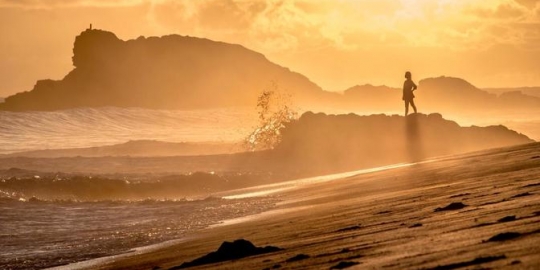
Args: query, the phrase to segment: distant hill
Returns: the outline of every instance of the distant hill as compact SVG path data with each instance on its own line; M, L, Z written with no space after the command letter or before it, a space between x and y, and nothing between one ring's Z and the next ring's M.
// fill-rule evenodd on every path
M402 89L394 88L382 85L383 86L374 86L370 84L358 85L345 90L343 94L344 96L342 103L346 106L356 109L389 111L394 110L399 106L401 109L401 101Z
M479 89L463 79L443 76L436 78L431 78L420 80L418 84L419 88L417 94L422 102L422 106L425 106L432 110L447 111L454 110L457 108L468 111L477 109L486 110L497 108L498 104L497 96Z
M540 97L530 96L517 91L503 93L499 95L480 89L463 79L451 77L442 76L435 78L429 78L418 81L418 88L415 92L417 103L422 110L437 111L450 114L457 111L462 112L486 111L495 110L501 112L512 110L540 110ZM374 110L395 110L398 105L402 107L401 101L402 93L401 88L393 88L385 86L362 85L353 87L344 91L344 95L346 98L345 104L356 108L361 107Z
M526 95L518 92L506 93L498 96L478 88L462 79L447 77L441 77L437 78L432 78L421 80L419 84L419 89L425 90L422 94L423 99L427 105L448 110L458 108L469 110L514 110L540 109L540 98Z
M498 95L515 92L520 92L525 95L532 96L540 98L540 87L517 87L513 88L483 88L482 90Z
M401 87L395 88L385 86L361 85L345 90L343 94L325 91L306 77L269 61L265 56L242 46L200 38L176 35L133 39L126 41L118 39L114 33L89 28L75 38L72 61L75 68L61 80L39 80L31 91L23 92L7 97L4 103L0 103L0 110L22 111L31 110L55 110L79 107L100 107L104 106L137 107L156 109L201 109L238 106L254 106L263 89L275 82L280 89L288 91L295 106L307 110L323 110L328 108L363 111L402 111ZM538 110L540 106L540 97L528 95L537 91L533 88L498 95L500 90L483 91L461 78L443 77L423 79L418 82L417 99L421 110L444 113L485 110L507 111L512 110Z
M316 103L336 94L325 92L318 86L302 75L268 61L263 55L240 46L193 37L174 35L159 37L140 38L126 41L120 40L111 32L87 29L75 38L72 58L74 69L60 81L48 80L39 80L31 91L19 93L6 98L5 104L0 104L0 109L17 111L28 110L53 110L77 107L95 107L104 106L137 107L165 109L195 109L234 106L253 106L262 90L274 81L283 89L289 89L297 103Z

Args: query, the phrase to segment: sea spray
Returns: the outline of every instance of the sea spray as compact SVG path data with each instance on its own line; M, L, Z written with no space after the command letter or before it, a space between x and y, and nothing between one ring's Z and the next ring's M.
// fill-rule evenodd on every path
M276 82L272 82L270 86L263 90L257 101L258 124L245 140L246 148L250 151L254 151L272 149L279 144L281 137L280 130L285 127L285 124L297 118L298 114L293 108L291 104L291 95L280 88Z

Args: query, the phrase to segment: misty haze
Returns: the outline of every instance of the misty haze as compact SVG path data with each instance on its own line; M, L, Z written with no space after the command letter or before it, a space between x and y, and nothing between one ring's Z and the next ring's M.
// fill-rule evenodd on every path
M535 269L540 267L540 143L540 51L537 45L540 34L540 2L535 0L457 1L299 1L248 0L214 1L131 0L123 1L0 1L0 163L0 268L5 269L338 269L429 269L502 268Z

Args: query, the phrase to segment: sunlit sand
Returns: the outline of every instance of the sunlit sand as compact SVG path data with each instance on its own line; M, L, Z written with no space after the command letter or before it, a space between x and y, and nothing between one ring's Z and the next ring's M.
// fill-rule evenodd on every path
M265 185L249 188L234 191L229 193L238 193L240 194L226 195L221 197L225 199L238 199L254 197L264 196L289 190L310 184L319 183L357 176L363 174L400 168L421 164L435 161L433 160L428 161L413 163L391 165L359 170L349 172L333 174L321 176L298 179L274 184Z
M459 1L440 0L360 1L308 1L232 0L226 1L128 0L0 1L0 215L0 268L13 270L124 269L349 269L540 269L540 72L538 42L540 38L540 0Z
M452 267L458 265L500 267L511 265L532 266L540 259L535 244L539 238L538 189L539 160L536 156L539 144L531 145L451 157L415 166L401 164L392 169L376 169L368 174L348 173L346 177L329 181L327 176L321 181L308 180L302 185L272 194L284 201L274 210L253 216L228 221L200 232L197 240L184 242L176 246L104 265L102 269L140 265L153 265L163 267L175 266L215 249L221 242L245 237L257 244L270 244L286 249L278 253L215 264L207 265L208 268L247 268L285 264L291 267L329 267L340 261L357 261L362 267L399 269L411 268ZM496 241L488 239L504 232L518 232L516 239ZM297 254L307 254L310 258L294 263L283 262ZM463 209L440 211L452 202L464 202ZM499 221L507 216L514 216L509 222Z

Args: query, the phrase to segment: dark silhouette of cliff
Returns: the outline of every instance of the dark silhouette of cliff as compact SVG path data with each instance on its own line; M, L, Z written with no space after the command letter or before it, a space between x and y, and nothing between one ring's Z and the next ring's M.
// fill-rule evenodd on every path
M336 108L360 111L397 111L402 109L400 88L367 85L351 87L342 94L325 91L304 76L271 62L263 55L238 45L187 36L173 35L158 37L141 37L123 42L110 32L88 28L75 38L72 58L74 69L61 80L39 80L31 91L23 92L7 97L0 105L0 110L24 111L29 110L54 110L78 107L99 107L103 106L138 107L161 109L194 109L239 106L254 106L260 93L273 81L282 89L288 91L292 97L291 103L302 109L320 110ZM503 112L510 110L538 110L540 106L540 97L517 93L509 93L498 96L479 89L461 78L439 77L419 80L417 101L421 111L435 111L447 114L455 112L474 112L492 110Z
M302 75L268 61L262 54L247 49L242 46L193 37L174 35L159 37L140 38L126 41L118 39L113 33L101 30L87 29L75 38L72 58L74 69L60 81L46 80L38 81L32 91L19 93L6 98L5 103L0 104L0 110L52 110L86 106L90 107L103 106L138 107L168 109L185 109L236 106L253 106L262 90L272 81L278 82L280 88L289 90L297 103L317 103L335 94L325 92L318 86Z

